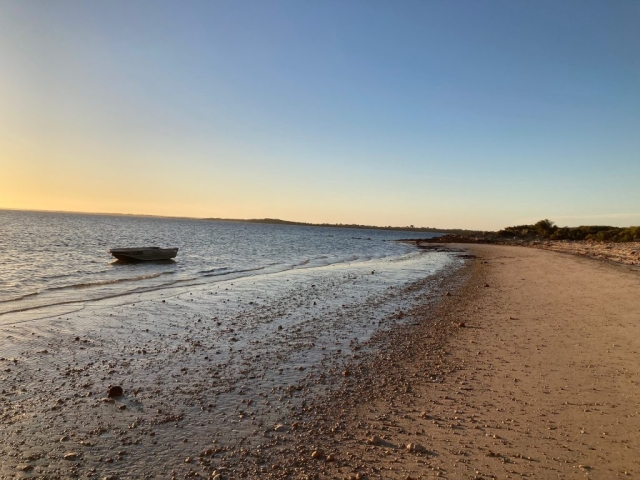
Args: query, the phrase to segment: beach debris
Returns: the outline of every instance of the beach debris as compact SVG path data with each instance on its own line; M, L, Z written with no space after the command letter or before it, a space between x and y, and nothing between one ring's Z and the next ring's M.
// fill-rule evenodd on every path
M273 429L276 432L284 432L288 430L288 429L285 425L281 424L276 424Z
M108 397L111 398L115 398L119 397L123 395L123 390L121 386L109 386L108 389Z
M415 443L411 442L406 445L406 450L413 453L417 453L425 451L425 449L422 445Z

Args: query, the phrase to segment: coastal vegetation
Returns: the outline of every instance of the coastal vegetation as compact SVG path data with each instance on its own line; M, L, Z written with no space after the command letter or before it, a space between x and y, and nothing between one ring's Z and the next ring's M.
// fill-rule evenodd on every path
M640 241L640 226L625 227L599 226L559 227L553 222L547 219L543 219L532 225L523 225L507 227L497 232L498 236L504 238L515 238L525 240L536 240L540 239L557 240L570 240L575 241L582 240L602 242L623 242Z
M640 241L640 226L620 227L592 225L573 227L559 227L552 220L544 219L532 224L510 226L496 232L483 232L474 230L458 229L440 229L433 227L416 227L412 225L402 227L386 226L376 226L353 224L308 223L269 218L259 219L240 219L206 218L203 220L248 223L255 223L281 225L292 225L318 227L364 229L436 233L446 234L441 239L445 241L452 241L451 236L458 237L459 241L470 240L484 242L506 241L511 240L528 241L555 240L609 242L629 242Z

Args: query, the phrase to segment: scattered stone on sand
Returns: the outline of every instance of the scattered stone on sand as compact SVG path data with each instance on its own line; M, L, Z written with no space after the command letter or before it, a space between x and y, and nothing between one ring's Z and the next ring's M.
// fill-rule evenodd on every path
M411 442L406 445L406 450L412 453L417 453L422 452L425 450L423 446L419 444Z
M80 453L76 452L68 452L64 454L63 458L66 460L74 460L79 458L80 457Z
M110 386L108 389L108 397L111 398L115 398L119 397L123 395L123 388L120 386Z

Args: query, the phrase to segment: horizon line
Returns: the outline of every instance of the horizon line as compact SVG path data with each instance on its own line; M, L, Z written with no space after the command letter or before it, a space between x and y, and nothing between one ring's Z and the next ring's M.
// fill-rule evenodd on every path
M242 222L257 222L264 223L265 219L280 222L316 226L370 227L374 229L401 229L414 230L427 229L435 231L444 232L457 230L473 232L488 232L493 230L479 229L472 229L461 227L447 228L443 228L424 226L415 226L369 225L353 223L348 224L342 223L316 223L294 220L285 220L273 217L255 218L250 218L246 219L236 218L204 217L165 215L137 213L99 212L63 210L35 209L0 207L0 211L16 211L42 213L58 213L78 215L126 216L192 220L213 221ZM570 216L558 216L557 219L568 218L601 218L607 216L605 213L600 215ZM614 228L628 228L638 226L631 224L625 227L611 227ZM583 226L611 226L609 225L580 225ZM503 229L517 224L504 226ZM621 214L611 214L620 217ZM624 217L632 214L622 214ZM559 227L561 228L573 228L571 227ZM555 225L560 226L554 221Z
M63 210L35 209L0 207L0 211L16 211L42 213L59 213L81 215L126 216L163 218L211 221L246 222L270 220L282 222L305 224L311 226L327 226L334 225L370 227L382 229L386 228L401 229L429 229L446 231L447 230L460 230L481 231L462 228L445 228L439 229L436 227L397 226L385 225L369 225L353 223L349 224L341 223L316 223L294 220L285 220L273 217L255 218L244 219L238 218L204 217L179 216L152 214L134 213L104 212L93 212L85 211Z

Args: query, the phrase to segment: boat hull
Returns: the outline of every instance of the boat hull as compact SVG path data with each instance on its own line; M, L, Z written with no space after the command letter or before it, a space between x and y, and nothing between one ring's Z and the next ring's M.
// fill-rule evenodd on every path
M175 258L178 252L178 248L165 248L167 249L153 247L151 248L125 248L111 249L109 252L117 259L123 261L133 262L156 261L167 260Z

